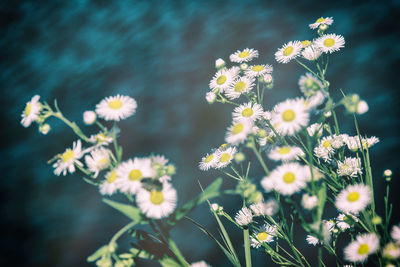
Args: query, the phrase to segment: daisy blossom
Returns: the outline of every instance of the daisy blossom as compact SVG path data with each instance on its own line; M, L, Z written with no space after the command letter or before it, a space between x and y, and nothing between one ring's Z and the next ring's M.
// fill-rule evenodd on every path
M117 183L114 181L116 181L118 177L116 169L114 169L106 174L105 177L106 178L102 184L100 186L100 193L103 195L113 195L118 189Z
M357 236L355 240L345 247L344 251L344 255L345 259L351 262L365 262L370 254L372 254L376 252L379 248L379 237L374 233L370 233L366 234L362 234Z
M95 149L91 151L90 155L86 155L85 158L86 165L88 166L89 171L93 172L95 178L97 177L100 171L105 169L109 167L110 163L110 152L109 150L102 147Z
M300 41L291 41L286 44L283 45L275 54L275 59L280 63L287 63L289 62L298 56L303 48L303 47Z
M233 112L233 119L234 121L247 120L254 122L258 119L261 118L264 113L263 109L261 105L256 103L249 102L245 104L243 104L235 108Z
M136 100L128 96L117 95L113 96L107 97L100 102L100 103L96 105L96 112L100 118L102 118L108 121L112 120L115 121L119 121L127 118L135 114L137 106Z
M81 141L77 139L77 141L73 143L73 147L71 150L70 148L66 149L64 153L58 155L58 159L56 163L53 164L54 169L54 174L58 176L62 173L64 177L68 173L66 172L73 173L75 172L75 164L81 166L82 168L83 164L78 160L83 156Z
M295 163L286 163L279 166L272 171L270 175L271 179L273 179L274 189L276 191L283 195L291 195L299 191L306 186L306 179L304 169L301 164Z
M41 109L41 105L39 101L40 97L39 95L36 95L32 97L31 101L27 102L24 110L22 114L21 115L22 118L21 123L24 127L29 127L33 121L35 121L39 116L39 115Z
M254 49L251 49L247 48L242 51L238 50L230 56L231 63L232 62L239 63L248 62L255 58L257 58L259 55L258 51Z
M262 64L260 65L256 65L250 66L246 69L245 74L250 77L261 77L267 74L271 74L273 70L273 67L270 65L266 64Z
M255 78L246 76L241 76L243 77L238 77L231 85L231 86L226 89L225 94L228 98L232 100L240 97L242 94L247 93L251 91L254 85Z
M298 160L300 156L304 156L304 152L298 147L292 146L282 146L280 147L276 147L272 149L268 155L269 158L276 161L287 161Z
M325 17L321 17L317 19L314 23L308 25L312 29L316 29L321 25L331 25L333 22L334 21L332 17L328 17L324 18Z
M344 189L337 195L335 205L337 209L346 214L348 213L357 214L361 211L365 209L367 205L371 202L371 191L368 186L361 184L354 185L349 185Z
M237 145L244 142L252 131L253 123L249 120L245 120L241 119L243 120L235 121L233 122L232 126L228 128L225 139L226 142L233 145Z
M272 242L274 237L276 234L276 229L273 227L269 225L265 224L260 230L254 233L255 237L251 236L250 237L251 246L255 248L259 248L262 244L263 243L268 243Z
M328 34L320 37L315 40L315 44L322 52L327 53L332 53L338 51L342 48L344 47L345 42L344 38L340 35L332 34Z

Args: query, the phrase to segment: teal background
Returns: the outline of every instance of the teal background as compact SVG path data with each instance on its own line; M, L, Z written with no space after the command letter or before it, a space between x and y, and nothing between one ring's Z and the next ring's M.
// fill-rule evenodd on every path
M61 177L54 176L52 167L45 162L72 144L76 138L65 126L54 120L50 121L52 129L48 136L41 136L35 127L25 129L18 123L25 104L35 94L41 95L41 100L50 101L57 98L64 115L82 125L82 112L92 108L103 98L110 95L123 94L134 97L138 103L136 116L119 123L125 158L153 153L163 154L178 166L178 174L173 182L178 190L180 205L200 192L197 180L207 186L219 173L199 171L197 166L202 156L223 141L225 129L230 123L231 107L217 104L209 106L204 98L209 82L215 71L214 60L220 57L226 60L233 51L249 47L260 51L259 63L268 63L274 66L275 88L267 93L265 108L270 108L279 101L300 95L297 85L298 77L305 72L295 64L278 64L272 55L286 41L310 39L315 35L307 26L321 16L332 16L335 20L331 32L343 35L346 40L346 47L331 57L328 76L333 94L340 98L339 89L360 94L369 104L370 112L358 118L363 133L380 137L381 141L371 152L378 207L382 211L384 183L380 175L384 169L391 168L395 174L392 186L392 201L397 202L400 142L399 135L399 99L398 84L400 51L398 23L400 1L135 1L1 1L0 6L1 34L0 44L1 132L1 176L0 183L1 223L1 266L89 266L85 261L87 256L111 238L128 220L103 204L97 190L83 182L80 175ZM229 265L214 243L188 222L183 222L172 232L188 261L206 260L214 266ZM190 215L208 228L213 229L216 225L207 208L203 206ZM222 203L233 215L240 206L240 200L232 198ZM342 128L354 134L351 117L339 116ZM266 259L262 253L253 251L254 266L262 266ZM241 255L241 232L231 227L234 232L235 243ZM223 180L225 189L232 187L233 183L227 178ZM393 223L399 223L399 209L397 204ZM256 182L261 179L261 172L254 171L252 175ZM150 266L149 262L139 262L138 266ZM88 127L86 132L96 132L95 128ZM316 253L310 252L307 257L314 258ZM298 241L308 247L302 237Z

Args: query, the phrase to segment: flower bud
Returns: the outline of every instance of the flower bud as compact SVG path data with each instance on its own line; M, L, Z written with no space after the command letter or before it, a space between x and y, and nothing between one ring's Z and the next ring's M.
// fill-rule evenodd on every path
M175 174L176 173L176 169L174 165L172 164L168 164L167 167L166 171L167 175L171 176Z
M319 27L319 29L322 31L326 31L324 30L328 29L328 25L324 24L321 24Z
M361 115L362 114L366 113L369 109L367 102L363 100L362 100L358 102L357 109L357 113Z
M245 159L245 155L243 153L239 152L235 154L234 157L235 161L238 163L240 163L244 161Z
M389 177L387 176L392 176L393 173L392 172L390 169L386 169L383 174L385 175L383 176Z
M213 92L208 92L206 95L206 99L209 104L213 104L215 102L216 98L216 94Z
M376 215L376 216L372 218L372 222L374 225L378 225L382 223L382 220L380 216Z
M240 69L243 71L247 69L248 68L248 64L244 63L243 62L240 66Z
M95 112L93 111L85 111L83 114L83 120L86 125L91 125L95 123L97 116Z
M50 125L46 123L47 124L43 124L39 126L39 132L43 134L43 135L47 135L48 133L51 129Z
M272 83L273 79L273 78L271 74L268 74L264 75L263 79L265 83L270 84L268 83Z
M215 61L215 67L218 69L220 69L224 67L225 65L225 61L223 59L219 58Z

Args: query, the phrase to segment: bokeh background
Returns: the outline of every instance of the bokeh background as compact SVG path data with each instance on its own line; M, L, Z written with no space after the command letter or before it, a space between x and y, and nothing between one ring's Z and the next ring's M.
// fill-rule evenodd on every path
M209 82L215 71L214 60L220 57L227 60L231 52L248 47L258 49L261 57L256 62L274 64L275 88L266 94L266 108L270 108L279 101L300 95L296 82L303 71L297 64L276 64L273 54L285 41L310 39L315 35L307 26L321 16L333 16L335 20L331 32L344 35L347 47L331 57L328 76L334 96L340 97L339 90L358 93L369 103L370 111L359 118L362 133L379 136L381 142L371 150L378 208L382 212L384 185L381 172L387 167L394 171L391 199L396 204L400 168L399 101L400 40L397 20L400 16L399 1L197 1L19 1L13 0L0 2L1 35L0 39L1 137L1 168L0 191L1 219L1 266L90 266L84 259L103 244L128 220L104 204L95 188L83 182L80 175L57 177L52 174L52 168L46 161L72 144L75 138L68 128L54 120L50 121L53 130L46 136L40 135L35 127L25 129L19 124L21 111L34 94L40 94L42 100L51 101L56 98L66 116L82 125L82 112L93 108L102 98L120 93L134 97L139 102L136 115L120 124L125 157L148 155L152 152L165 155L179 167L173 183L178 188L180 205L200 192L198 181L207 186L218 174L199 172L197 165L202 156L223 141L225 129L230 123L231 107L217 104L208 106L204 98ZM229 266L222 253L211 240L188 222L183 222L172 232L188 261L206 260L214 266ZM214 230L217 225L204 205L189 215L209 228ZM219 200L233 215L240 206L239 199ZM354 134L351 117L340 116L342 128ZM253 252L254 266L262 266L268 261L262 253ZM230 227L234 232L235 243L241 255L241 232ZM399 222L399 206L395 205L394 223ZM224 188L234 186L229 179L224 179ZM252 172L253 179L261 179L261 173ZM139 262L139 266L153 266L146 262ZM96 129L88 127L86 131L95 133Z

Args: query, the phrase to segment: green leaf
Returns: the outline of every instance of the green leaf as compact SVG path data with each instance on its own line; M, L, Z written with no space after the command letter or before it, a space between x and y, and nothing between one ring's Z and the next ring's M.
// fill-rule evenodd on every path
M165 256L163 259L159 260L160 264L164 267L180 267L182 266L173 259L169 257Z
M126 216L134 221L139 222L140 222L142 218L141 214L140 209L131 205L121 203L108 199L103 199L103 202L110 206L119 211Z
M317 216L319 222L321 220L327 195L326 189L326 185L323 183L320 188L318 192L318 205Z
M170 217L168 220L168 224L171 226L175 225L177 222L183 218L198 205L207 200L208 199L216 197L220 195L220 188L222 184L222 179L223 178L219 177L212 183L201 193L195 198L188 202L180 208L175 211Z
M109 252L108 247L108 245L105 245L103 246L98 249L91 255L87 257L87 261L89 262L93 262L100 258L101 257L108 252Z

